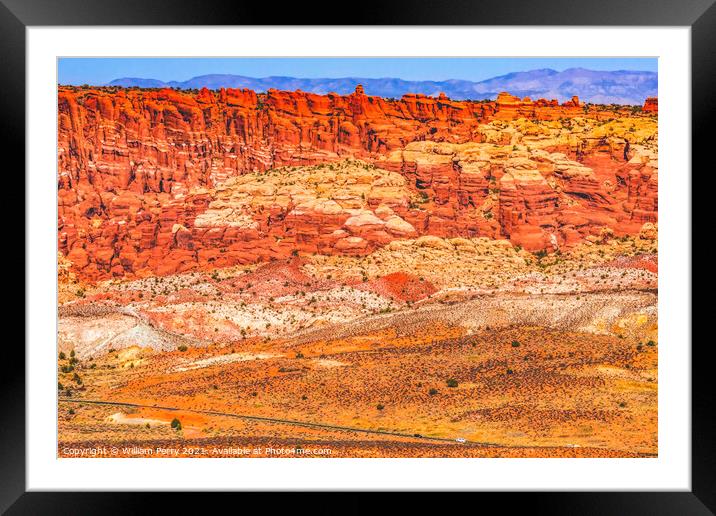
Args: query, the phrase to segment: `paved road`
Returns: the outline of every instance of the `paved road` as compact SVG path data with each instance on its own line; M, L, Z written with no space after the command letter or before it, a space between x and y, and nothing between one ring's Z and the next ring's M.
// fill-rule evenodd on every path
M569 446L529 445L502 444L491 442L470 441L458 442L454 439L448 438L433 437L383 430L372 430L355 427L350 427L283 419L196 409L188 409L163 406L89 399L65 398L60 397L58 402L98 405L134 408L143 408L182 412L186 412L206 415L217 416L279 424L283 424L313 428L361 433L394 437L407 438L414 440L445 443L461 446L471 446L510 448L518 449L527 448L556 449L565 449ZM655 457L658 455L645 453L642 456Z

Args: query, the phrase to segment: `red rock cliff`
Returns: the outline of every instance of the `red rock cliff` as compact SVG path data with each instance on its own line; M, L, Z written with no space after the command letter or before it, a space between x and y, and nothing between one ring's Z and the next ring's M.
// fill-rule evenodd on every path
M58 96L58 245L80 274L89 279L149 273L170 273L203 266L222 266L284 256L296 248L308 251L364 253L393 239L423 234L506 237L534 249L574 242L608 224L623 232L638 232L637 224L656 220L656 173L648 158L633 159L627 140L613 137L561 138L557 121L586 116L599 120L615 115L584 106L576 98L560 106L556 101L521 99L502 93L495 102L457 102L441 96L407 95L398 100L368 96L360 89L347 96L269 90L266 94L233 89L191 91L122 89L84 89L61 87ZM423 199L419 206L405 197L405 202L367 201L359 208L383 213L378 221L369 213L356 215L323 207L305 211L291 204L245 208L249 223L231 221L225 228L200 226L196 220L216 203L214 188L232 177L282 166L303 166L337 161L355 156L405 177L405 188ZM522 161L506 154L529 139L550 152L563 152L576 159L602 159L603 165L587 171L549 155L543 159L532 148ZM410 150L410 146L425 140L450 144L484 143L486 148L506 146L504 150L477 156L473 151L429 149ZM542 134L538 124L516 130L500 123L528 119L552 122L554 134Z

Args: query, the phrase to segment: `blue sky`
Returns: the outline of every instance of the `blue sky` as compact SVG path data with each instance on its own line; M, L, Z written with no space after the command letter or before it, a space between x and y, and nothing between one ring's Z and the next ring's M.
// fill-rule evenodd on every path
M302 78L327 78L352 77L371 78L394 77L409 80L436 80L459 79L478 81L513 72L545 68L551 68L560 71L568 68L579 67L597 70L624 70L657 71L658 58L500 58L60 58L58 64L58 84L91 85L103 85L114 79L125 77L152 78L167 81L173 80L182 81L204 74L233 74L259 78L271 76L290 76Z

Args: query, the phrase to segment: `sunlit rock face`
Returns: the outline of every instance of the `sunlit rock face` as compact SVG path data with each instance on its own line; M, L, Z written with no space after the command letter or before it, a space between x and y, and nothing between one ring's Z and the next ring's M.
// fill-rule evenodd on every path
M368 96L361 87L347 96L269 90L266 94L232 89L189 91L61 87L58 96L58 245L75 273L86 279L176 273L198 268L208 269L287 257L296 252L365 256L393 241L425 236L505 239L528 250L552 250L582 242L587 236L599 236L606 228L616 235L638 234L645 223L657 223L658 169L656 99L648 99L642 109L585 105L575 98L565 103L500 94L495 102L452 101L445 96L404 95L400 100Z

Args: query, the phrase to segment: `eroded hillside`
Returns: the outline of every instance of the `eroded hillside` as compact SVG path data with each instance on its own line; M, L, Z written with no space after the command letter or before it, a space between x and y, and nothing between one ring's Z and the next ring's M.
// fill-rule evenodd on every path
M367 96L360 89L348 97L272 91L261 96L247 90L198 91L61 88L59 95L58 181L59 185L58 245L74 272L84 279L174 273L284 258L294 253L367 254L391 241L425 235L506 239L529 250L555 251L607 230L619 236L637 234L644 223L657 221L657 122L651 110L583 105L577 99L559 106L556 102L522 100L504 93L494 102L455 102L445 98L407 95L398 101Z

